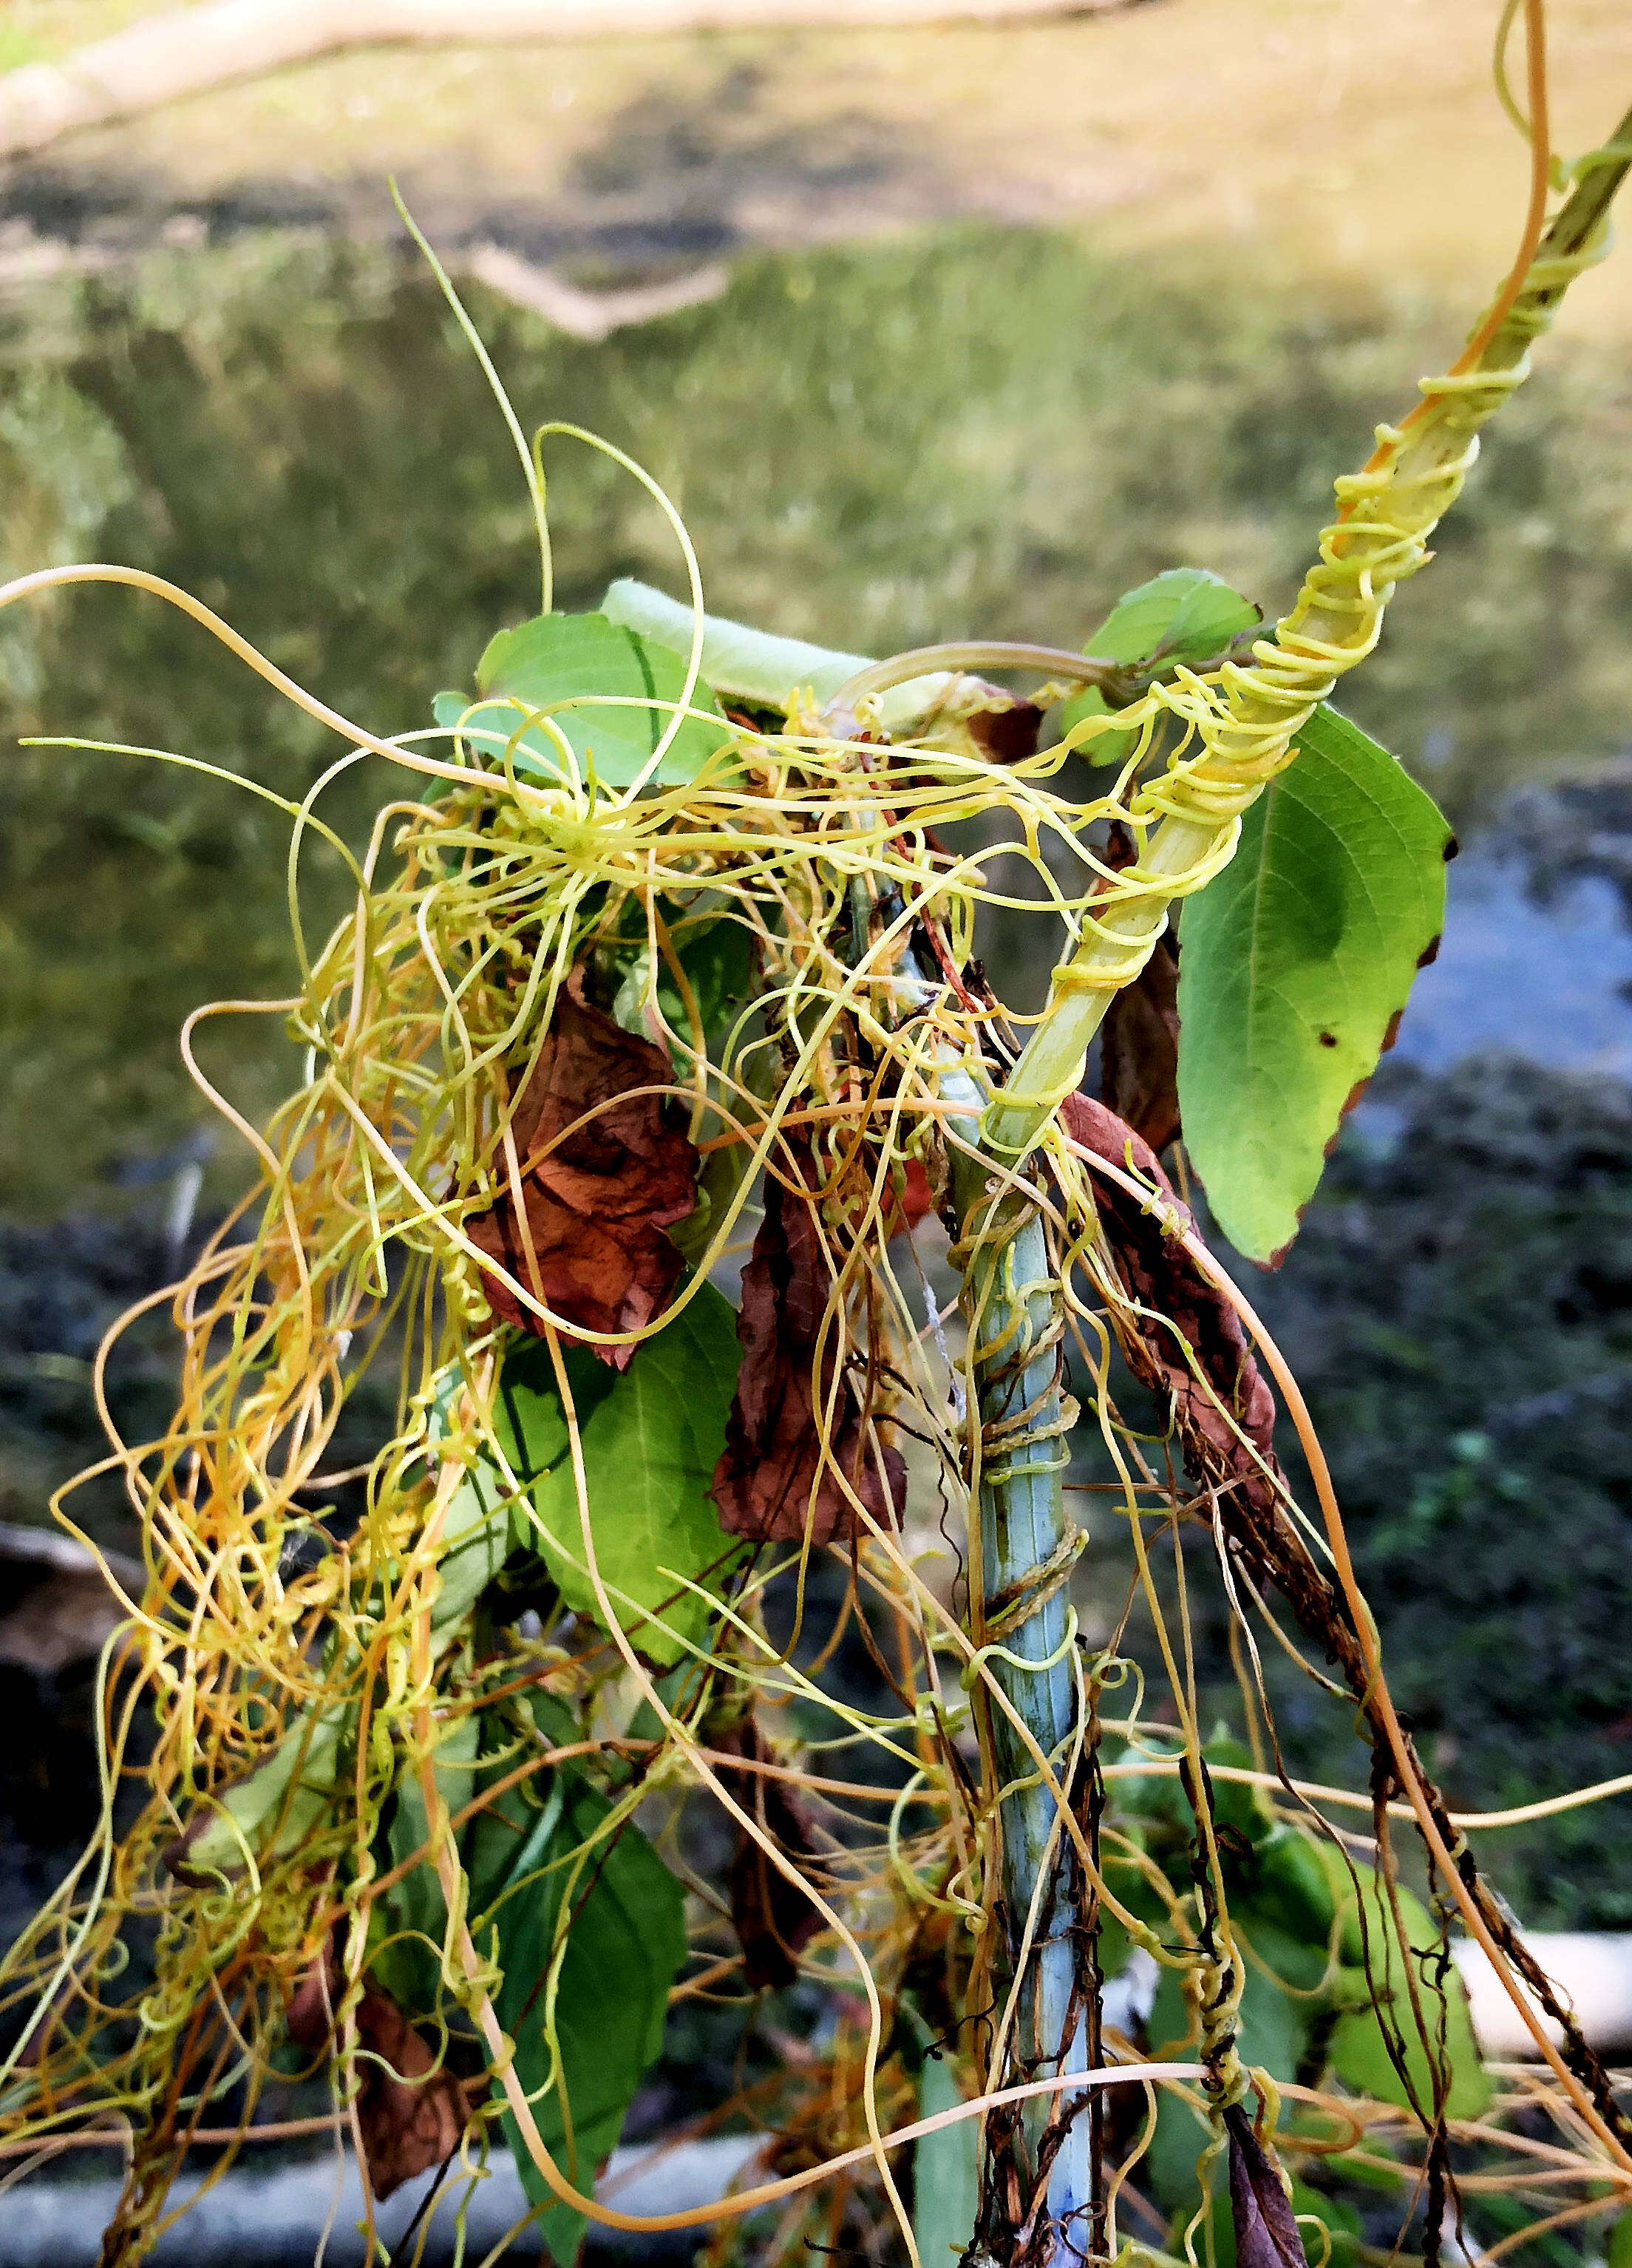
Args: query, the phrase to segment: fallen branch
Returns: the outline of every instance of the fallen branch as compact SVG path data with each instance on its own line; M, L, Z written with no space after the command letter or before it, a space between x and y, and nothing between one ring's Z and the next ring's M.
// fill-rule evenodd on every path
M950 20L994 22L1063 13L1110 12L1130 0L209 0L209 4L164 11L79 50L59 63L30 63L0 77L0 157L40 150L66 133L145 113L180 98L348 48L371 45L607 38L729 30L913 25Z
M552 272L498 245L484 244L474 249L465 261L467 270L493 291L572 337L597 344L616 331L710 302L723 295L730 281L729 269L715 263L659 284L595 292L584 291Z

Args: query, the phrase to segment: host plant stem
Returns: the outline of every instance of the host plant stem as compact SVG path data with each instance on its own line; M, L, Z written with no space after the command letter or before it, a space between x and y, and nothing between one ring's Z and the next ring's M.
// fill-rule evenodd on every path
M1574 190L1542 238L1519 291L1487 342L1445 377L1424 381L1419 407L1398 429L1378 427L1377 449L1362 470L1336 482L1341 517L1323 533L1319 563L1309 571L1292 610L1255 649L1253 666L1229 665L1176 692L1156 688L1151 697L1193 722L1202 744L1201 760L1135 794L1130 814L1145 834L1138 864L1107 896L1105 912L1085 919L1076 954L1056 973L1048 1009L1009 1081L1015 1101L996 1103L983 1123L991 1149L1017 1166L1042 1134L1062 1096L1078 1084L1088 1048L1116 990L1138 975L1165 924L1171 901L1203 882L1233 853L1241 814L1296 753L1296 736L1339 679L1373 650L1393 589L1428 562L1428 537L1455 499L1478 453L1478 431L1527 374L1529 345L1547 327L1570 282L1606 249L1608 207L1632 163L1632 112L1606 145L1578 162Z
M1143 836L1138 865L1084 923L1075 954L1055 974L1048 1008L1004 1088L988 1102L967 1070L946 1068L941 1093L972 1113L953 1129L967 1148L953 1152L952 1190L967 1257L962 1302L972 1334L983 1599L994 1609L1018 1597L1065 1545L1063 1399L1059 1355L1062 1301L1040 1216L1012 1183L1065 1095L1079 1084L1088 1048L1117 990L1138 975L1167 922L1172 902L1207 880L1234 853L1243 811L1296 754L1296 736L1342 675L1372 650L1393 587L1427 562L1427 537L1455 498L1477 453L1477 431L1525 374L1525 353L1575 276L1599 253L1608 204L1632 160L1632 114L1607 146L1582 163L1575 191L1544 237L1516 299L1467 367L1425 385L1423 403L1397 431L1382 427L1373 460L1338 486L1341 512L1291 612L1256 649L1253 666L1231 666L1139 706L1170 705L1195 726L1201 757L1134 799L1131 814ZM1003 1878L1011 1951L1017 1958L1033 1904L1038 1920L1020 2004L1021 2055L1041 2073L1086 2068L1085 1995L1077 1945L1081 1895L1072 1851L1018 1732L1000 1711L990 1718L991 1755L1002 1789ZM1004 1636L989 1668L1047 1757L1063 1762L1077 1731L1079 1687L1062 1583ZM1092 2152L1084 2121L1072 2121L1049 2174L1048 2208L1069 2257L1085 2257L1093 2206ZM892 679L887 665L868 674L864 689L878 694Z
M970 1330L974 1378L970 1441L980 1441L978 1502L984 1620L1011 1602L1056 1555L1068 1534L1062 1484L1066 1418L1060 1361L1063 1307L1042 1220L989 1155L954 1152L952 1188L964 1240L974 1240L966 1263L962 1303ZM1082 1896L1070 1838L1061 1830L1053 1798L1017 1727L1001 1710L989 1716L990 1747L1001 1800L1002 1876L1011 1954L1018 1960L1033 1906L1037 1918L1019 1999L1015 2063L1028 2077L1087 2070L1089 2034L1081 1964ZM1079 1683L1067 1588L1062 1583L1003 1637L987 1666L1042 1753L1068 1781L1079 1725ZM1061 2106L1042 2106L1026 2123L1033 2150L1052 2114L1070 2119L1049 2173L1048 2211L1061 2232L1064 2259L1086 2258L1094 2200L1091 2122ZM951 1130L976 1145L983 1094L967 1071L947 1069L939 1081L944 1098L969 1108Z

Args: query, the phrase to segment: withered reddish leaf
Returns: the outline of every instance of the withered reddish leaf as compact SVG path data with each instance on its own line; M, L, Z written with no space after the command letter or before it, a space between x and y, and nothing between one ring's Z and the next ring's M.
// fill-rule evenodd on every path
M1245 2109L1238 2103L1224 2112L1229 2143L1229 2180L1238 2268L1306 2268L1306 2256L1289 2199L1272 2160L1258 2140Z
M1161 935L1139 978L1114 995L1100 1030L1101 1095L1108 1108L1158 1153L1181 1130L1177 1088L1179 1032L1177 1003L1178 951L1170 928ZM1115 820L1110 825L1104 848L1105 863L1115 873L1136 864L1139 850L1129 827Z
M1178 956L1170 939L1164 935L1137 980L1115 993L1101 1028L1101 1085L1104 1102L1155 1152L1161 1152L1180 1134L1180 1123L1177 1086L1179 1024L1177 1007Z
M1254 1508L1272 1505L1275 1492L1260 1463L1246 1452L1224 1412L1229 1411L1253 1447L1269 1462L1275 1410L1275 1399L1247 1344L1235 1309L1153 1213L1107 1178L1095 1177L1094 1193L1103 1226L1129 1295L1170 1322L1194 1351L1213 1394L1197 1380L1175 1333L1151 1323L1124 1346L1131 1365L1145 1383L1169 1400L1192 1475L1202 1483L1231 1484ZM1103 1103L1078 1093L1064 1100L1061 1118L1069 1135L1092 1152L1160 1188L1173 1214L1187 1230L1195 1226L1149 1145Z
M437 2068L437 2056L403 2012L386 1994L371 1987L365 1991L357 2015L358 2043L382 2061L364 2066L357 2110L358 2128L372 2191L381 2198L416 2175L444 2163L457 2148L470 2115L464 2088L449 2070Z
M321 1959L314 1961L300 1979L286 2009L285 2022L289 2037L298 2045L312 2052L322 2048L330 2039L334 2024L334 2005L338 1988L338 1966L331 1948Z
M935 1197L927 1169L922 1159L909 1158L905 1165L902 1185L892 1208L890 1232L893 1235L913 1227L935 1210Z
M666 1309L685 1263L664 1230L694 1210L698 1155L665 1096L647 1091L673 1084L673 1069L662 1050L583 1000L581 971L559 995L552 1023L511 1123L525 1201L526 1234L511 1191L465 1226L473 1242L569 1324L606 1334L636 1330ZM500 1319L541 1335L541 1322L496 1277L485 1275L489 1303ZM618 1370L628 1367L632 1348L596 1346L597 1356Z
M358 2050L357 2117L371 2193L382 2199L415 2176L443 2164L457 2147L471 2115L466 2088L452 2073L437 2066L437 2056L404 2012L383 1991L368 1984L357 2007L355 2020ZM294 2043L313 2052L334 2045L337 2029L334 2014L343 1989L333 1946L301 1978L286 2012L286 2028Z
M967 731L979 747L996 762L1012 763L1035 754L1044 711L1033 703L1017 701L1004 706L978 711L967 718Z
M846 1373L834 1394L834 1334L829 1330L818 1375L816 1347L833 1285L812 1199L786 1190L776 1174L767 1174L764 1214L744 1277L737 1333L744 1351L723 1452L710 1489L726 1531L757 1540L799 1540L807 1531L818 1544L855 1533L855 1510L833 1468L834 1460L871 1516L893 1525L904 1498L905 1469L896 1451L883 1450L883 1473L851 1379ZM807 1148L789 1142L783 1162L807 1191L816 1185ZM830 1405L831 1462L822 1459L822 1420Z
M812 1903L775 1867L766 1851L741 1828L727 1878L733 1924L744 1953L744 1977L752 1989L784 1986L796 1980L798 1954L824 1925ZM757 1771L721 1770L721 1778L729 1791L795 1865L816 1856L808 1815L790 1784ZM767 1750L753 1719L715 1738L716 1749L741 1756L748 1764L767 1760Z

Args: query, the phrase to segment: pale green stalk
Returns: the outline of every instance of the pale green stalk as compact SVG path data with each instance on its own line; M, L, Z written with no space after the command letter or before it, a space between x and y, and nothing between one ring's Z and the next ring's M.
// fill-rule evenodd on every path
M1077 953L1056 974L1048 1010L1003 1091L982 1109L976 1082L961 1068L942 1075L942 1095L971 1109L951 1130L969 1147L953 1153L952 1185L965 1257L963 1306L970 1325L980 1456L979 1513L986 1626L1035 1591L1037 1608L1007 1626L988 1667L1045 1756L1068 1774L1078 1726L1078 1683L1066 1587L1040 1579L1060 1566L1070 1536L1062 1489L1068 1424L1060 1359L1062 1305L1040 1216L993 1170L1000 1160L1012 1174L1082 1077L1088 1047L1116 990L1138 975L1166 923L1171 902L1209 880L1233 854L1242 812L1295 753L1295 737L1341 674L1372 649L1393 585L1427 561L1427 536L1455 497L1477 452L1476 431L1525 374L1525 353L1574 275L1596 254L1608 202L1632 159L1632 117L1612 148L1584 164L1582 183L1545 238L1522 292L1470 374L1429 387L1429 411L1406 433L1380 432L1378 460L1337 488L1346 515L1327 534L1296 606L1248 668L1228 663L1207 684L1193 678L1149 696L1195 725L1202 757L1147 790L1133 809L1149 825L1138 867L1100 916L1086 921ZM992 1756L1002 1788L1003 1876L1011 1952L1018 1957L1030 1912L1037 1908L1033 1949L1021 1993L1019 2058L1042 2073L1086 2067L1086 1986L1077 1933L1083 1902L1072 1850L1018 1731L1001 1711L990 1717ZM1064 2259L1087 2258L1093 2204L1091 2138L1082 2119L1073 2122L1050 2171L1048 2205Z
M1062 1382L1062 1304L1040 1216L1020 1195L1003 1192L990 1154L953 1152L952 1188L966 1252L962 1304L970 1327L974 1388L969 1437L980 1443L978 1500L984 1627L989 1631L1035 1589L1040 1603L1003 1628L986 1667L1060 1779L1069 1782L1079 1731L1079 1683L1067 1586L1040 1580L1040 1571L1056 1567L1068 1530L1062 1484L1070 1415ZM991 1712L989 1737L1002 1800L1003 1881L1010 1953L1018 1961L1034 1905L1037 1912L1011 2053L1026 2077L1088 2069L1087 2010L1079 1942L1084 1911L1073 1848L1020 1733L1003 1711ZM1063 2098L1038 2109L1026 2126L1033 2151L1051 2116L1070 2122L1049 2174L1048 2212L1060 2231L1061 2260L1086 2259L1093 2203L1091 2122ZM976 1144L983 1093L962 1067L942 1073L941 1095L970 1112L949 1129L957 1138Z
M1062 1098L1080 1082L1088 1049L1116 990L1138 976L1165 924L1172 901L1202 886L1233 854L1241 814L1296 753L1296 736L1341 676L1372 651L1393 588L1429 560L1428 538L1455 498L1478 453L1478 431L1527 374L1529 342L1547 328L1570 283L1606 249L1606 211L1632 161L1632 113L1607 146L1580 161L1575 191L1545 234L1519 295L1471 371L1422 383L1427 409L1413 426L1378 429L1378 451L1366 468L1335 483L1342 517L1323 534L1320 561L1310 571L1293 609L1255 649L1252 666L1226 664L1209 679L1155 688L1148 700L1193 724L1202 747L1200 759L1149 784L1133 800L1135 821L1149 825L1137 867L1121 877L1102 913L1086 921L1075 954L1056 971L1048 1009L1001 1099L985 1116L985 1138L997 1154L1018 1161L1040 1138Z

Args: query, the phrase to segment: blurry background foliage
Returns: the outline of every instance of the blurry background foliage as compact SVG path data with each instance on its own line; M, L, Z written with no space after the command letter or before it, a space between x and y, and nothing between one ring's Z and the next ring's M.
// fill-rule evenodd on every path
M972 229L936 242L744 261L717 304L588 346L555 335L473 286L470 300L522 413L579 420L633 451L670 490L694 533L714 608L776 629L876 652L980 630L1078 644L1119 591L1178 561L1202 562L1275 612L1289 596L1335 474L1447 337L1445 310L1312 304L1142 263L1103 264L1062 236ZM429 725L432 693L467 681L492 628L528 612L536 582L526 506L511 452L475 368L423 276L386 252L254 237L210 254L152 254L127 276L67 282L0 310L0 566L8 573L73 556L127 559L190 587L333 705L384 732ZM37 1218L61 1209L121 1153L165 1146L200 1116L174 1058L175 1027L197 1000L290 983L279 814L223 786L129 758L44 751L10 756L0 777L1 1203ZM1514 779L1614 750L1631 707L1632 385L1621 363L1563 343L1518 400L1441 541L1430 598L1400 608L1349 704L1464 824ZM126 593L93 590L10 611L0 623L0 736L50 729L180 748L298 795L340 746L274 696L177 614ZM562 604L592 604L614 574L680 584L672 539L643 492L602 458L557 442L548 462ZM204 1054L254 1108L276 1095L286 1073L260 1023L209 1032ZM356 839L383 783L364 765L329 800L329 815ZM338 863L314 845L306 862L314 933L337 906Z
M767 627L874 652L975 631L1079 644L1121 591L1176 562L1204 563L1275 613L1290 597L1337 474L1455 333L1444 306L1283 292L1168 254L1110 262L1048 232L972 228L882 247L743 260L718 302L591 347L556 336L473 285L469 301L524 416L577 419L634 452L670 490L697 541L712 607ZM1376 1111L1346 1136L1284 1274L1251 1285L1304 1376L1338 1476L1401 1700L1458 1803L1502 1805L1616 1772L1632 1739L1632 1489L1622 1449L1632 1412L1632 1109L1616 1082L1490 1063L1437 1078L1385 1066ZM145 565L195 591L326 701L381 732L425 726L437 689L466 683L491 632L537 604L533 534L514 460L478 372L423 273L388 250L264 235L39 288L0 307L0 571L98 556ZM129 757L8 747L42 729L179 748L298 796L340 749L173 612L122 592L79 591L0 617L0 1517L40 1519L47 1487L98 1449L85 1366L112 1313L159 1275L153 1192L206 1119L176 1057L176 1027L199 1000L289 989L282 817L222 784ZM1514 782L1586 769L1623 746L1632 703L1632 383L1621 357L1560 341L1505 416L1441 542L1430 585L1400 606L1349 704L1469 829ZM548 459L561 603L583 607L622 573L680 587L672 537L643 491L599 456L558 442ZM1632 1815L1609 1806L1509 1837L1503 1885L1533 1924L1632 1927ZM275 1103L295 1069L270 1020L207 1027L202 1063L252 1118ZM1344 1731L1271 1667L1292 1765L1352 1778ZM114 1401L134 1429L163 1423L170 1357L159 1322L124 1356ZM1030 998L1053 940L1016 916L985 940L1001 988ZM371 762L344 777L326 815L358 843L386 778ZM314 843L303 873L314 938L343 902L340 864ZM204 1209L237 1193L245 1161L217 1145ZM1119 1577L1091 1552L1084 1576L1102 1609ZM108 1489L93 1516L113 1539L122 1518Z

